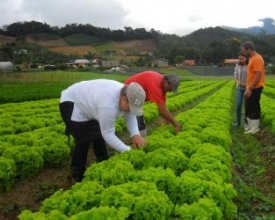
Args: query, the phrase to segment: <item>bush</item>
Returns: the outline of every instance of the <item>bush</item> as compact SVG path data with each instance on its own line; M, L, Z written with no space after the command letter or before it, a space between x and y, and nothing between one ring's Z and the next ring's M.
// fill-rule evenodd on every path
M267 66L266 69L266 74L275 74L275 65L271 65L273 66Z

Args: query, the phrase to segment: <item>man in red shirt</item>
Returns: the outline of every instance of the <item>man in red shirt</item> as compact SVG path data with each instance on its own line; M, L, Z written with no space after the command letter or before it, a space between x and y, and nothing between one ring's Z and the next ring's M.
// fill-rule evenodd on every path
M172 92L176 93L179 85L180 81L179 77L175 75L163 75L157 72L153 71L145 71L136 74L132 76L125 81L125 84L130 84L131 82L135 82L139 84L144 90L146 94L146 101L155 102L161 115L165 120L173 125L176 133L181 131L181 127L179 123L175 120L173 116L166 107L166 92ZM142 116L137 116L138 124L140 132L142 136L146 136L147 132L145 124L144 117Z

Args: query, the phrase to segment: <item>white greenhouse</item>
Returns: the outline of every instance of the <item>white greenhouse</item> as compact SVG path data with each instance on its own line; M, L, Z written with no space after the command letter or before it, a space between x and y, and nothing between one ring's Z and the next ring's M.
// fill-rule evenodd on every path
M8 61L0 61L0 72L12 72L14 68L14 66L12 62Z

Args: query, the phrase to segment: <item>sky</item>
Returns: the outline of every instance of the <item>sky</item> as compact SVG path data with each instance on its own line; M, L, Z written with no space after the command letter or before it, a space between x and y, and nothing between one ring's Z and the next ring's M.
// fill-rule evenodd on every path
M246 28L254 26L261 26L264 24L259 19L270 18L275 19L275 14L272 0L250 1L252 0L153 0L0 0L0 28L16 22L33 21L38 21L53 26L63 27L67 24L90 24L96 27L110 28L112 30L124 29L124 27L139 28L144 28L148 31L153 29L162 33L173 34L183 36L191 33L201 28L221 26L225 26L241 28Z

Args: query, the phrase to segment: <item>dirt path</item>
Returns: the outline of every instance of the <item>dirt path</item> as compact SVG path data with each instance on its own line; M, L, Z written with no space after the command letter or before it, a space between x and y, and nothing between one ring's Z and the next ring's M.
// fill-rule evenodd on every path
M70 189L74 182L71 177L70 170L69 161L64 167L57 169L51 169L47 168L43 170L40 174L35 177L23 182L18 182L13 189L8 192L2 193L0 195L0 220L13 220L17 219L18 214L20 214L22 209L28 209L34 211L38 211L40 207L42 202L47 198L51 196L56 190L61 189ZM89 165L95 161L95 157L93 153L92 146L89 150L88 161Z
M245 134L243 128L239 127L240 128L232 128L232 134L233 142L232 153L234 165L233 170L233 179L234 187L237 191L238 195L235 201L238 207L238 215L236 219L240 220L249 219L270 220L275 219L275 174L274 170L275 166L275 135L266 128L262 127L261 131L254 135L249 134Z

